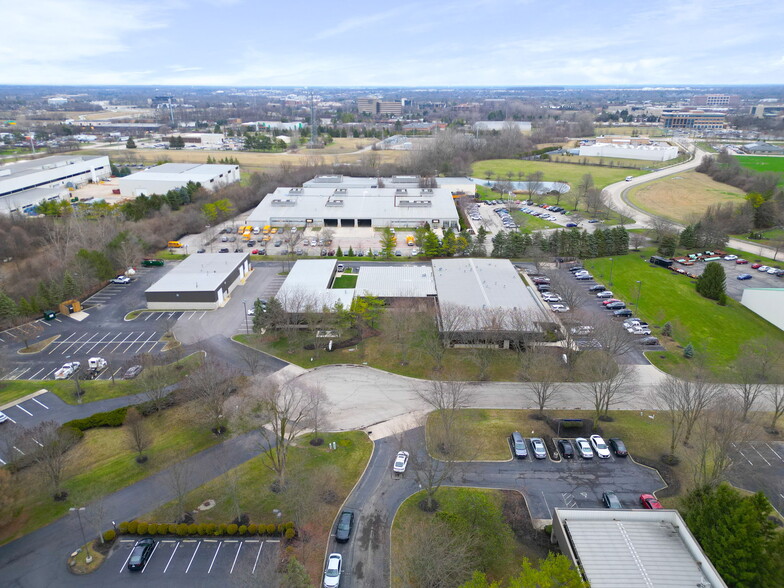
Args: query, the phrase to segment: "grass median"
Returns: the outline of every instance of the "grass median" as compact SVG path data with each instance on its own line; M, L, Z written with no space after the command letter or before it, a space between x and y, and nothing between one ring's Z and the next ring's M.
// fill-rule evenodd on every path
M582 165L577 162L573 163L560 163L537 160L496 159L479 161L473 164L471 175L476 178L482 179L491 174L493 178L498 178L502 181L506 179L511 172L513 181L525 181L525 176L535 172L540 172L544 174L543 181L552 182L566 182L575 190L584 174L592 174L596 188L602 188L610 184L621 181L628 176L637 176L648 173L640 170L621 169L594 165Z

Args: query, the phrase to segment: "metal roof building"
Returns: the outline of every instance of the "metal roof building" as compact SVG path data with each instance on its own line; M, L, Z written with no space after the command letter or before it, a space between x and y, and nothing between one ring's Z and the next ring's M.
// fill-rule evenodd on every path
M190 182L199 183L206 189L213 190L231 183L240 182L240 170L238 165L209 164L171 163L167 163L119 178L118 182L122 196L137 197L143 195L164 194L170 190L181 188Z
M355 289L356 295L361 296L371 295L383 298L400 298L436 296L436 291L432 267L428 265L396 265L394 266L364 266L359 273Z
M742 293L741 304L780 329L784 331L784 312L781 310L784 305L784 288L744 288Z
M310 311L320 311L326 307L332 309L339 300L345 308L350 308L355 290L351 289L334 289L330 288L335 275L337 262L333 259L318 259L316 260L299 260L295 263L275 297L287 312L293 314L300 314Z
M677 511L672 510L561 509L557 507L554 511L552 534L562 550L582 572L592 588L726 588L726 585L698 544Z
M239 285L251 270L249 253L205 253L191 255L181 262L146 290L145 294L148 309L163 310L197 309L210 310L223 306L228 299L232 290Z

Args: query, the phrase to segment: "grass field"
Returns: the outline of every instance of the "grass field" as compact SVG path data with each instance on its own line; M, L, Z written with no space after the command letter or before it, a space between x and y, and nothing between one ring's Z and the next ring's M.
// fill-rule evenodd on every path
M581 163L585 161L590 165L613 165L617 167L632 168L643 170L657 169L681 163L688 160L689 155L682 154L674 159L666 161L656 161L618 158L604 157L589 157L566 155L555 155L550 157L551 161L563 163Z
M615 257L613 262L606 258L585 261L585 265L599 281L609 287L619 298L628 302L637 301L637 280L641 281L638 315L648 321L667 349L663 352L650 352L646 354L655 365L666 372L676 374L690 362L682 356L682 348L691 343L698 354L710 359L708 363L714 373L723 377L730 377L731 363L738 354L740 346L745 342L767 338L784 342L784 333L731 298L725 307L720 306L714 301L704 298L696 293L693 279L650 265L647 260L654 250L642 250L641 254ZM659 329L667 320L673 325L673 338L660 337ZM612 265L612 284L608 281Z
M492 173L494 177L506 178L509 172L513 173L512 180L517 181L519 172L523 174L522 178L524 181L526 175L539 171L544 174L543 181L558 181L567 182L573 189L578 185L583 175L592 174L596 188L602 188L608 185L622 180L628 175L637 176L646 173L638 170L626 170L615 168L574 164L508 159L476 161L472 169L472 176L481 179L487 179L487 174Z
M294 555L305 564L312 578L320 577L322 563L332 524L340 506L361 475L372 452L372 444L364 432L351 431L341 433L323 434L324 444L315 447L308 444L309 436L300 437L288 453L288 476L290 480L290 492L273 493L270 489L274 474L263 464L261 456L254 458L187 494L184 502L188 509L194 509L207 499L216 500L215 508L197 513L195 523L229 523L237 516L237 512L248 514L252 523L274 523L292 521L297 522L297 512L306 520L308 526L299 528L307 537L307 541L299 541L294 548ZM170 503L138 518L143 521L158 522L171 521L177 505ZM282 510L284 519L279 521L272 509ZM337 442L337 451L329 450L328 443ZM232 495L231 487L236 487L236 494Z
M63 486L69 493L68 500L56 503L38 475L35 467L24 469L15 475L18 493L11 507L14 513L13 522L0 528L0 544L51 522L67 513L69 507L87 504L102 496L119 490L217 442L209 427L195 407L187 404L147 417L144 421L151 436L150 448L145 452L149 459L143 464L136 463L134 451L129 448L128 434L124 427L94 429L86 431L83 439L68 452Z
M736 156L736 158L743 167L760 172L771 172L780 174L779 186L784 186L784 156Z
M689 171L676 175L667 177L630 189L628 193L629 200L638 207L656 216L661 216L680 223L692 222L698 219L710 205L727 202L740 203L744 201L744 192L727 184L716 182L707 175L694 171Z
M563 226L547 220L545 220L520 211L511 211L511 215L520 228L520 231L528 233L538 230L560 228Z

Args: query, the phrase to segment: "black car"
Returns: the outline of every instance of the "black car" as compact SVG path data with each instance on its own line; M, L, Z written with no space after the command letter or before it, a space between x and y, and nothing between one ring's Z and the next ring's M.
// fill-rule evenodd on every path
M537 290L540 292L547 292L551 291L551 288L549 284L541 284L537 285Z
M337 542L342 543L347 543L353 530L354 518L354 513L351 511L343 511L340 516L338 522L335 537Z
M610 447L616 456L627 457L628 453L624 443L620 438L609 438L608 443Z
M629 309L624 309L620 309L613 312L614 316L623 317L628 317L632 316L632 311Z
M594 285L589 287L589 291L599 292L607 290L606 289L606 287L600 284L596 284Z
M572 272L583 271L584 269L584 267L580 266L576 266L569 268L569 271Z
M219 251L219 253L229 253L229 249L227 248L220 248Z
M138 541L134 547L128 562L127 566L129 570L134 571L142 570L153 552L155 545L155 541L151 538L145 538Z
M572 445L570 441L566 439L559 439L557 442L558 449L564 459L572 459L574 456L574 450Z
M623 509L622 505L615 492L609 491L603 493L602 498L605 506L610 509Z
M625 309L626 307L625 303L620 301L618 302L612 302L605 305L606 310L612 310Z

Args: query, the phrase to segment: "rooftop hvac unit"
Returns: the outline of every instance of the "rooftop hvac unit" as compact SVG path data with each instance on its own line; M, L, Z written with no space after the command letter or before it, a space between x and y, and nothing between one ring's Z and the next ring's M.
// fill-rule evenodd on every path
M304 193L304 189L300 187L298 188L290 188L289 190L289 194L294 195L300 195Z
M325 204L325 206L330 207L340 207L344 205L344 200L340 199L336 199L334 200L328 200Z
M432 201L428 200L402 200L398 202L398 206L403 207L432 207Z
M410 184L419 184L419 176L392 176L392 183L405 184L403 183Z
M312 181L314 183L341 183L343 175L323 175L315 177Z
M425 189L421 189L420 194L423 196L432 196L433 194L433 189L431 188L423 188Z
M397 188L395 191L395 196L402 196L407 195L407 189L403 188Z
M347 189L345 188L336 188L333 194L338 195L346 195L347 193Z
M293 206L297 205L295 200L287 199L273 199L271 203L272 206Z

